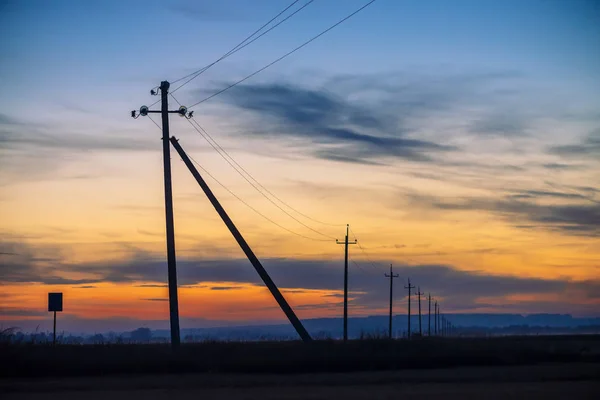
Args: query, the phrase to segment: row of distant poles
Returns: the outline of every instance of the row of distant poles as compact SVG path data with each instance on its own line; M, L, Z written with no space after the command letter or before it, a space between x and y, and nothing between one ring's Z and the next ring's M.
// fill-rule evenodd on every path
M411 284L410 278L408 278L408 284L403 288L408 290L407 329L407 336L410 340L413 334L411 327L411 301L412 295L416 295L418 299L418 315L419 337L423 336L422 314L421 307L421 296L425 295L418 286L416 294L411 292L416 287ZM433 335L450 336L454 328L453 324L443 316L441 314L441 307L437 300L435 300L434 307L434 324ZM390 263L390 273L385 275L390 281L389 310L389 338L392 339L393 335L392 323L393 319L393 282L394 278L399 278L399 274L394 274L392 265ZM425 297L428 301L428 313L427 336L432 336L432 325L431 321L432 317L431 311L432 297L430 293Z
M336 240L336 243L345 245L344 283L343 306L343 339L345 343L348 339L348 273L349 245L353 245L359 243L356 239L353 241L349 241L349 225L347 225L345 240L343 241ZM453 327L452 323L439 313L441 308L436 299L434 306L434 335L439 335L446 336L451 334ZM388 336L391 340L393 337L393 282L394 278L399 278L400 274L394 274L392 265L390 263L390 270L389 274L384 274L384 276L390 279L389 300L389 319ZM407 331L407 338L412 338L411 321L411 301L412 289L416 288L411 283L410 278L408 278L408 283L404 288L408 290ZM418 296L418 306L419 336L423 336L421 304L421 297L426 293L422 293L419 287L414 295ZM428 327L427 332L428 336L432 336L431 325L431 308L432 296L428 293Z
M130 113L132 117L146 116L151 113L160 113L162 118L162 136L166 233L170 322L171 343L174 350L180 346L180 334L176 259L170 154L170 144L174 147L237 242L303 341L308 342L313 340L293 310L254 253L222 206L200 174L175 137L169 137L169 114L178 114L183 117L192 118L192 112L183 106L176 110L168 110L168 97L170 85L169 81L163 81L159 87L161 98L161 110L151 110L145 106L140 107L139 114L135 110ZM346 233L344 242L336 240L336 244L345 244L343 321L343 339L345 343L348 339L348 247L352 244L358 244L357 240L349 241L349 225L347 225ZM440 307L436 300L434 319L434 333L448 334L452 326L444 317L440 317ZM393 279L400 277L390 268L390 274L385 274L390 280L390 298L389 337L392 338ZM411 290L415 288L408 280L408 293L408 337L411 338ZM422 336L421 313L421 298L422 294L418 288L419 308L419 332ZM428 335L431 336L431 297L429 294L429 322ZM152 90L152 95L157 95L158 91Z

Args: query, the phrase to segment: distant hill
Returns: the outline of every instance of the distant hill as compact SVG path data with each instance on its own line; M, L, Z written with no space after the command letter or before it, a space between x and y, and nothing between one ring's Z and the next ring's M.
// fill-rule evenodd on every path
M600 330L600 318L575 318L568 314L533 314L529 315L511 314L446 314L445 317L455 325L457 332L467 334L553 333L596 330ZM224 340L261 339L278 338L295 338L296 334L290 324L234 326L224 327L189 329L182 329L181 333L183 338L187 337L196 339L209 338ZM387 335L388 329L388 316L349 317L348 324L349 336L353 338L368 335ZM338 338L342 336L342 318L317 318L303 320L303 324L314 338ZM398 315L393 317L393 328L395 337L400 337L406 335L408 324L407 315ZM419 316L411 316L411 329L414 333L419 331ZM421 323L423 334L427 334L428 326L428 316L423 314ZM157 330L152 332L154 337L169 337L169 330ZM432 317L431 329L434 330L434 322Z

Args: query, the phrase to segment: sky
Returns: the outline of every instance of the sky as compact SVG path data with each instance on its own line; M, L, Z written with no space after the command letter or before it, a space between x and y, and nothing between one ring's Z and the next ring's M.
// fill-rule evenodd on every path
M600 317L600 5L593 0L457 1L377 0L359 13L286 58L219 95L192 108L195 120L230 156L259 182L258 191L220 156L185 118L170 116L171 134L208 173L203 176L300 318L341 316L344 260L342 247L346 223L351 225L349 270L350 316L387 313L389 265L400 275L394 300L397 313L407 312L407 279L440 301L446 313L564 313ZM130 111L158 100L149 93L164 79L173 82L216 60L290 4L288 0L152 1L30 1L0 0L0 76L4 85L0 95L0 313L2 326L50 329L47 292L64 292L63 329L96 330L169 327L161 138L157 116L131 119ZM172 152L173 188L181 328L284 321L285 317L179 157ZM171 108L195 104L272 62L364 5L367 0L314 0L286 21L173 93ZM273 23L277 23L307 3L299 1Z

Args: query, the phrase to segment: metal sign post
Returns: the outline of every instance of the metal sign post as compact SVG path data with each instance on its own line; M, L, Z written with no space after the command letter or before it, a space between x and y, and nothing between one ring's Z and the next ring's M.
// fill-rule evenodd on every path
M53 344L55 347L56 343L56 312L63 312L63 293L48 293L48 311L53 313Z

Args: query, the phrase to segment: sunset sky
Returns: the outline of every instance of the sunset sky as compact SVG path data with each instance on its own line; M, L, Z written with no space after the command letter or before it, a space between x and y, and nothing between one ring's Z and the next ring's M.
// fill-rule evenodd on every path
M387 311L388 282L383 275L393 263L400 287L407 279L439 300L447 313L570 313L577 316L600 316L600 4L591 0L422 1L380 0L279 63L193 109L196 121L256 180L299 213L282 204L285 214L250 185L205 141L185 118L171 116L171 131L185 150L223 185L204 177L300 318L341 316L343 277L343 239L347 222L361 246L350 246L350 312L353 316L383 314ZM0 74L3 84L0 96L0 317L2 326L50 329L51 317L47 311L47 292L64 292L63 329L94 331L168 326L167 278L162 165L161 132L148 117L130 118L130 111L159 100L148 92L163 80L176 80L217 59L286 7L292 0L147 1L30 1L0 0ZM181 327L284 321L283 314L175 151L172 160ZM206 72L173 94L183 104L192 105L273 61L365 4L366 0L316 0L278 27ZM396 291L396 312L406 312L406 292ZM238 200L226 188L281 227L275 225ZM282 18L307 3L296 3Z

